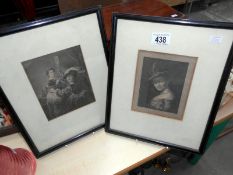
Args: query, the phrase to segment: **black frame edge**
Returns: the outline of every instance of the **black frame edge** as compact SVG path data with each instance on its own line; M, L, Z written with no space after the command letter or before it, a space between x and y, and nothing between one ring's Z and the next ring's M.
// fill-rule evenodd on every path
M209 135L213 125L221 100L221 98L224 92L226 81L231 70L231 67L226 65L233 65L233 43L231 49L224 67L224 71L223 71L213 103L202 139L198 150L196 150L178 145L165 142L156 140L149 139L131 134L115 130L110 128L111 110L112 90L114 74L115 51L117 31L117 20L122 19L147 22L155 22L176 25L181 25L199 27L205 27L223 29L233 29L233 23L222 22L208 21L196 21L192 20L192 21L180 19L176 19L167 17L158 17L146 16L130 14L117 13L113 13L112 22L112 26L111 47L109 57L110 62L109 63L108 93L107 98L106 119L105 128L106 132L113 134L143 141L156 144L159 144L177 149L199 154L203 154L205 150Z
M1 28L0 29L0 37L3 37L12 34L25 31L55 23L60 22L74 18L96 13L99 27L103 46L104 47L104 51L106 58L106 62L108 66L108 50L106 44L106 37L103 23L102 19L100 6L96 7L82 10L82 11L68 13L63 15L60 15L40 20L17 25L16 26L12 26ZM10 115L11 115L27 143L37 159L52 152L58 149L83 137L104 127L105 124L101 124L81 133L55 145L47 149L40 152L33 141L14 109L10 103L2 88L0 87L0 94L3 98L4 102L6 102L6 106L9 110Z
M21 133L29 146L31 150L32 150L36 157L40 156L39 155L39 152L37 148L32 140L32 139L24 127L20 119L12 106L9 101L1 86L0 87L0 95L4 102L4 103L8 109L10 114L14 121L18 129Z
M206 149L206 147L210 133L210 130L211 132L215 120L215 115L216 117L221 101L221 99L224 93L225 87L227 83L227 80L231 71L232 67L228 66L227 68L227 65L232 65L233 63L233 43L232 43L230 51L228 55L227 61L226 62L224 68L219 85L215 96L214 102L212 106L209 119L208 119L206 127L204 132L202 141L200 145L200 153L203 154ZM214 117L212 117L213 115Z
M3 137L17 132L18 130L15 124L11 125L13 126L7 126L1 129L0 130L0 137Z
M104 126L104 124L100 124L102 125L99 125L86 131L79 134L65 141L55 145L50 148L47 149L39 153L36 157L39 158L52 152L54 152L54 151L59 149L60 148L64 147L69 144L78 140L86 136L103 128Z
M105 122L105 130L106 132L110 132L110 122L111 110L112 94L112 90L114 71L115 53L116 34L117 23L117 19L115 15L116 14L113 14L112 19L112 28L110 44L109 61L108 76L107 93L106 105Z
M118 19L122 19L138 21L149 22L156 22L160 23L178 25L187 26L206 27L216 28L225 29L233 29L233 23L227 22L208 21L202 21L186 19L178 18L167 17L151 16L141 15L122 13L113 13L113 17L114 16Z
M194 153L198 153L198 150L192 149L187 147L179 146L181 145L172 144L170 143L157 140L153 140L148 138L137 136L133 134L128 133L119 131L118 130L110 129L109 128L108 133L113 134L120 136L126 137L132 139L143 141L149 143L160 145L167 147L172 147L173 149L182 150L188 151Z
M102 37L102 41L104 48L106 58L107 64L108 66L109 64L109 51L107 45L107 41L105 27L103 21L102 13L101 8L101 6L99 6L99 10L97 11L97 15L99 23L100 31Z
M0 28L0 37L11 34L28 30L35 28L40 27L51 24L74 18L86 15L93 13L97 13L100 9L98 6L97 7L85 9L81 11L75 11L61 15L59 15L51 17L38 20L15 25L13 26L9 26Z

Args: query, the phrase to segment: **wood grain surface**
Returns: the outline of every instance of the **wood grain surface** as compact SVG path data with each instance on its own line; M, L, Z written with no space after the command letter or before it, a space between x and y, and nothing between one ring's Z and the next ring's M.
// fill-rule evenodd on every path
M107 38L110 41L112 21L111 23L112 16L112 13L116 12L121 13L127 13L143 15L155 16L159 16L170 17L175 14L175 17L185 17L182 13L177 11L168 5L164 3L159 0L59 0L59 5L60 11L62 14L73 11L80 10L85 8L89 8L93 7L97 5L102 5L102 11L104 22Z
M39 175L96 175L102 175L123 174L164 153L169 150L164 147L143 142L106 133L105 133L103 129L95 133L81 139L39 159L37 159L37 169L36 174ZM23 148L30 149L26 143L20 133L15 134L0 138L0 145L4 145L13 148Z
M225 105L220 108L216 116L215 120L214 125L216 125L226 120L231 119L233 118L233 99L232 99L225 104Z
M184 15L171 7L164 3L159 0L135 0L126 3L122 3L103 7L102 11L105 28L107 39L110 40L111 33L112 19L112 13L117 13L115 12L122 13L127 13L152 16L157 16L170 17L175 14L176 17L184 17Z

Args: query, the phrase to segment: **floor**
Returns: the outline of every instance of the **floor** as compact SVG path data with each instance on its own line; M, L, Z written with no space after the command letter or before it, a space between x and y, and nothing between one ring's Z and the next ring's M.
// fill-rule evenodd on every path
M190 19L201 20L219 21L224 22L233 22L233 0L217 0L216 2L212 4L206 9L201 9L200 7L200 3L198 2L194 2L192 8L191 12L189 16Z
M215 141L215 142L207 151L197 165L193 166L186 161L186 159L182 159L178 162L171 165L171 170L168 172L163 172L160 170L153 167L149 168L150 169L145 169L145 175L233 175L233 150L232 152L233 145L233 132L220 139ZM201 20L206 20L226 22L233 22L233 0L218 0L217 2L212 4L206 9L201 9L198 3L194 3L192 9L191 13L189 16L190 19ZM233 124L233 122L230 123Z
M232 175L233 173L233 162L232 164L233 152L232 150L233 146L233 133L232 133L222 138L217 140L207 151L199 162L194 166L190 164L185 160L187 159L181 159L181 161L172 165L171 170L168 172L163 172L160 170L153 167L149 169L145 170L145 175Z

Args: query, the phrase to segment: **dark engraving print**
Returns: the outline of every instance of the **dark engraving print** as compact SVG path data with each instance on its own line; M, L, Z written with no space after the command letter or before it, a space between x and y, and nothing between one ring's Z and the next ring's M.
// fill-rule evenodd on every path
M95 101L94 95L85 64L80 46L77 46L66 49L43 56L30 60L22 62L23 67L30 82L46 116L50 120L89 104Z
M196 60L194 57L188 57L168 54L151 52L145 51L139 51L139 55L136 75L133 102L132 109L137 111L149 113L171 118L182 119L183 114L188 94L189 88L191 84L192 77L195 66Z
M181 95L184 84L185 76L187 72L188 63L179 62L175 61L164 60L153 58L149 58L145 57L143 60L142 74L141 79L139 93L138 106L146 107L157 110L170 112L177 113Z

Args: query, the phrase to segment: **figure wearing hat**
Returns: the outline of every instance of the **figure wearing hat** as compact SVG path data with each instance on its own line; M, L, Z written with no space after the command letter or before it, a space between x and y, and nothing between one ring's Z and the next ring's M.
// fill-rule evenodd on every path
M169 81L168 72L167 70L163 70L156 65L154 62L152 70L152 76L148 79L151 81L154 88L159 94L153 97L150 101L150 108L156 109L157 110L170 112L168 111L171 109L174 98L174 94L173 93L169 87Z
M66 107L66 112L68 112L71 110L73 110L85 105L87 101L89 101L91 97L89 97L88 89L86 89L85 84L85 80L83 79L81 79L81 77L84 78L83 72L84 73L85 73L85 69L84 71L81 67L71 67L66 70L63 78L67 85L66 88L61 89L63 90L58 91L58 95L62 97L63 97L64 101L65 109Z

